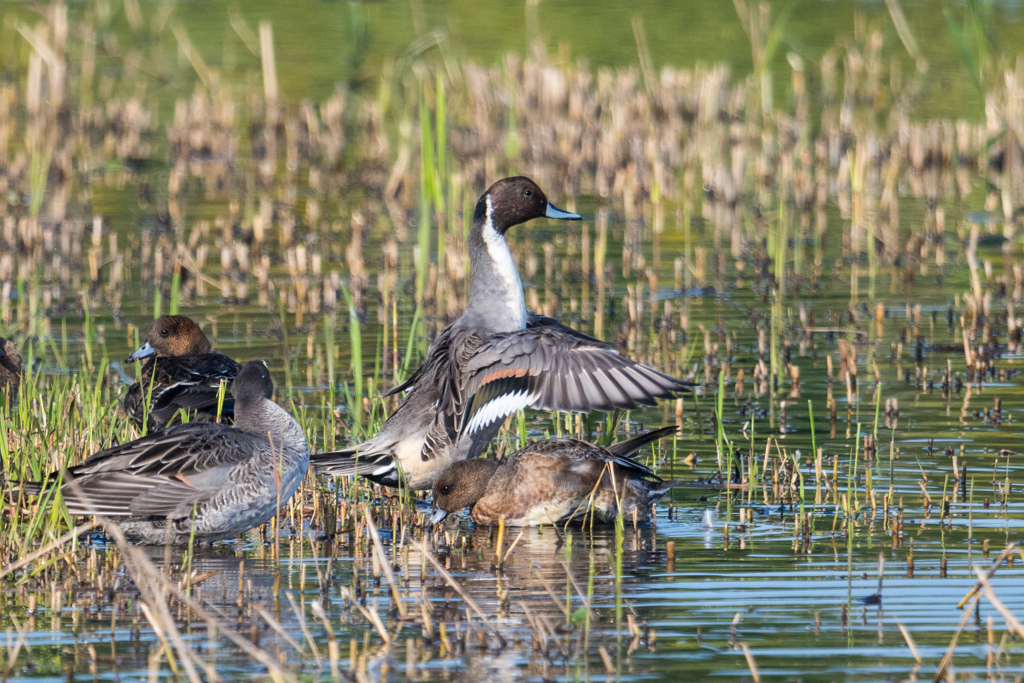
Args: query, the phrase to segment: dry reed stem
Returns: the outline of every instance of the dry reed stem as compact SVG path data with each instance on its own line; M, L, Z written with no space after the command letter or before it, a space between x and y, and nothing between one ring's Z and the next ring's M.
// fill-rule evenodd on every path
M490 631L502 642L504 641L497 629L492 625L483 612L458 583L454 578L432 554L429 549L424 539L419 542L411 542L411 545L419 550L423 555L437 570L445 580L459 595Z
M407 616L405 605L401 598L397 583L394 576L391 564L386 555L375 524L372 517L368 504L364 502L363 506L364 518L366 522L368 530L373 541L375 551L378 557L379 563L384 572L386 579L388 583L395 603L402 618L405 619Z
M739 644L742 650L752 677L754 682L755 683L760 683L761 681L760 674L749 646L744 642L740 642Z
M88 523L81 525L64 534L45 546L31 553L25 557L15 562L0 570L0 579L19 569L28 565L77 537L79 535L100 526L100 522L93 521Z
M253 607L257 614L279 635L301 655L304 655L305 653L301 645L291 637L279 622L261 605L254 605Z
M901 622L896 621L897 626L904 638L915 660L918 665L922 664L922 660L911 636L909 632Z
M981 593L975 593L969 603L969 608L964 613L952 637L949 645L940 663L936 673L935 683L939 683L945 676L946 671L951 663L960 634L970 619L972 613L975 606L980 599Z
M999 556L985 572L985 579L991 579L995 574L999 567L1013 551L1016 546L1014 543L1009 543ZM975 585L957 604L957 608L962 608L965 603L979 592L984 587L980 579Z
M364 607L356 596L348 588L343 586L340 590L342 597L347 600L356 607L359 611L376 630L384 642L385 647L389 646L392 640L391 636L375 610Z
M312 635L309 631L304 614L297 604L291 591L287 591L286 596L299 624L307 643L310 645L312 654L317 664L318 668L323 669L323 662L320 654Z
M975 571L979 578L979 582L982 586L986 597L989 601L1004 617L1010 630L1018 635L1018 637L1024 637L1024 627L1020 622L996 596L992 588L989 580L985 573L981 568L976 566Z

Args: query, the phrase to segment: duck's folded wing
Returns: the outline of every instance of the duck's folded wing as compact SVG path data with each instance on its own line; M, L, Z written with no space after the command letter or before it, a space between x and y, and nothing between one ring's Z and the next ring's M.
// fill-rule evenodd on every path
M190 423L158 431L141 438L94 454L70 470L75 476L103 472L124 471L135 475L152 474L171 475L178 474L187 475L226 465L233 465L249 459L261 447L267 443L267 438L225 425L210 423Z
M180 410L184 410L188 413L215 413L220 403L220 390L219 383L197 383L182 383L162 388L154 388L151 412L151 419L157 424L164 425L171 421ZM224 416L232 416L234 403L230 391L226 389L221 409Z
M137 440L94 454L81 464L70 469L61 490L71 514L100 514L110 516L187 514L189 508L210 498L225 486L232 467L254 456L259 450L270 448L265 438L220 424L194 423L159 431Z
M523 330L491 337L476 347L463 375L461 396L465 397L466 406L458 430L460 434L471 434L525 407L547 410L587 412L594 410L634 409L643 405L653 405L657 399L669 398L689 388L692 384L626 358L607 345L558 325L539 325Z
M225 384L223 412L229 416L233 411L233 400L229 387L240 367L234 361L220 354L210 354L195 359L189 359L188 363L174 359L163 359L157 370L151 400L151 416L157 424L167 424L180 409L188 412L215 412L220 400L221 382ZM143 380L142 392L148 391L148 383Z
M70 479L62 486L62 494L69 512L73 515L100 515L110 517L139 516L171 517L187 516L193 506L209 500L217 492L209 488L198 488L176 478L160 475L133 475L126 472L114 472Z

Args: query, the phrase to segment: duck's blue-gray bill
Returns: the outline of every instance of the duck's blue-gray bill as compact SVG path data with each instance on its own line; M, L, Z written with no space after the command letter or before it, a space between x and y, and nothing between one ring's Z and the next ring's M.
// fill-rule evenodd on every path
M559 209L552 204L548 203L545 215L546 217L555 219L572 220L581 220L581 216L578 214L572 213Z
M434 508L428 522L429 525L435 525L439 523L444 520L449 513L445 511L438 508Z
M155 348L148 342L147 342L131 354L125 361L128 362L139 360L154 355L156 352Z

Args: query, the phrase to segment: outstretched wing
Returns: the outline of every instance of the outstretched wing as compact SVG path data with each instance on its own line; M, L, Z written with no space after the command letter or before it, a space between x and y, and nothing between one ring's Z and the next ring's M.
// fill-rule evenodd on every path
M547 410L587 412L594 410L634 409L640 406L654 405L657 399L670 398L693 385L625 357L607 345L559 325L541 324L523 330L494 336L478 344L465 367L460 395L465 397L465 407L458 425L458 434L471 434L525 407Z

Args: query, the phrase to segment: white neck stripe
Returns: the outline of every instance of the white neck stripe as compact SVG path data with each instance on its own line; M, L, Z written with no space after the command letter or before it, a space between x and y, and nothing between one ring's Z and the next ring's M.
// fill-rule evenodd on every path
M503 237L496 229L493 222L493 203L489 194L485 196L486 206L486 218L482 232L485 244L496 274L501 281L505 299L502 303L506 306L508 310L518 317L516 321L518 329L525 328L526 320L526 310L521 281L514 261L508 246Z

